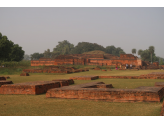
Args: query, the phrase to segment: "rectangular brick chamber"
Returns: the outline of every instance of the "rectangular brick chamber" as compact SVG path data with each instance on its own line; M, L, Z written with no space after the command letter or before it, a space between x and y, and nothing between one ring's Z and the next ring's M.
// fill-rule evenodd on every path
M66 86L64 87L51 89L47 91L46 96L48 98L61 98L76 99L95 100L103 100L111 102L160 102L160 101L164 96L164 88L162 87L139 87L135 89L114 89L112 85L108 85L102 86L105 84L102 82L93 82L91 83L83 84L71 86ZM100 86L97 86L98 85Z
M0 88L0 94L30 94L34 95L39 94L46 93L48 89L54 88L58 88L63 86L67 86L69 85L68 82L56 81L36 81L34 82L28 82L22 83L12 84L2 85Z

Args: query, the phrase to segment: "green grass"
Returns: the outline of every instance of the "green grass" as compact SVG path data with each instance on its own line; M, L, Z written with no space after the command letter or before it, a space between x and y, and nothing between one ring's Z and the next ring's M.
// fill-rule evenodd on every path
M162 102L157 103L151 102L152 103L145 102L123 103L110 102L102 101L84 100L68 99L46 98L45 93L40 95L0 95L0 116L159 116L162 106ZM10 78L14 83L18 83L34 81L43 81L57 79L65 79L69 78L73 76L98 75L113 75L119 76L126 75L131 76L145 74L152 72L164 72L164 71L160 70L151 70L129 71L123 71L115 70L106 72L97 70L89 70L91 71L77 73L67 74L47 74L39 73L41 74L34 73L29 76L11 75L7 75L11 77ZM116 88L121 88L125 89L134 88L141 86L154 86L155 82L163 82L164 80L160 79L159 80L155 79L100 79L95 80L75 80L75 85L80 84L96 81L101 81L107 84L112 84Z

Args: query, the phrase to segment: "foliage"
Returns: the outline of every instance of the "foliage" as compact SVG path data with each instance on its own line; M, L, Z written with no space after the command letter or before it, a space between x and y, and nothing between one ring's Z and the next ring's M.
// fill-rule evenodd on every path
M93 51L94 50L98 50L105 51L105 48L102 46L95 43L83 42L79 42L72 51L73 54L81 54L85 52Z
M123 51L124 50L119 47L117 49L116 47L112 45L113 46L108 46L105 48L105 52L111 54L115 55L116 56L120 56L120 54L125 54L125 52Z
M140 55L141 57L141 55L143 51L144 50L139 49L141 50L138 50L138 55Z
M72 50L74 49L74 45L70 43L68 42L70 41L65 40L63 41L58 42L58 44L53 50L54 55L53 53L54 57L56 55L62 55L71 54Z
M141 54L141 58L145 61L150 61L150 54L149 50L145 49L147 50L144 50Z
M24 51L22 50L22 46L21 48L18 44L14 44L12 41L8 40L7 36L2 36L1 32L0 35L0 61L17 61L17 62L22 60L23 59Z
M152 51L154 51L154 47L152 46L151 46L150 45L149 49L143 50L140 49L138 52L138 53L141 57L142 60L147 61L153 61L151 62L159 61L159 57L156 56L154 52ZM153 47L153 50L151 49L150 48L150 47Z
M18 62L11 61L13 62L2 62L1 61L0 66L9 67L7 68L16 67L14 68L19 67L27 67L31 66L31 62L29 61L23 61L25 60Z
M152 61L152 54L153 54L155 50L154 46L149 46L149 51L151 55L151 63Z
M136 54L136 49L132 49L132 54Z
M32 54L31 55L31 60L38 60L40 58L45 56L41 53L34 53Z

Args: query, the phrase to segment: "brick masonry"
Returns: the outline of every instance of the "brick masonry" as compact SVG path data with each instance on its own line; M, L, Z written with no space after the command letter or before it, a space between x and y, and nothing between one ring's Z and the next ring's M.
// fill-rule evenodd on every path
M67 85L73 84L74 84L74 83L73 79L56 79L51 81L55 81L66 82L69 84Z
M13 84L13 82L12 81L0 80L0 88L2 85L9 84Z
M69 84L68 82L64 81L36 81L34 82L28 82L22 83L12 84L2 85L0 88L0 94L34 94L32 95L46 93L48 89L54 88L58 88L64 86L68 86Z
M112 85L108 85L102 86L105 84L102 82L93 82L91 83L83 84L72 86L66 86L64 87L51 89L47 91L46 96L47 98L51 97L58 98L79 99L94 100L103 100L113 102L160 102L160 101L164 96L164 88L162 87L139 87L135 89L114 89ZM99 87L103 87L104 88L99 88Z
M1 76L0 75L0 80L6 80L6 78Z
M89 71L89 69L77 69L73 67L58 66L47 66L42 69L24 69L23 72L32 73L64 73L68 74L69 73L73 73L82 72Z
M155 85L157 87L164 87L164 82L156 82Z
M70 77L70 79L77 80L94 80L100 78L97 76L76 76L74 77Z
M142 66L142 60L138 59L137 57L132 55L133 54L121 54L120 57L109 54L75 54L73 55L60 55L54 59L47 59L32 60L31 62L31 66L40 66L47 65L45 66L52 65L84 65L102 65L100 66L109 65L113 65L117 64L119 65L132 64L136 66Z

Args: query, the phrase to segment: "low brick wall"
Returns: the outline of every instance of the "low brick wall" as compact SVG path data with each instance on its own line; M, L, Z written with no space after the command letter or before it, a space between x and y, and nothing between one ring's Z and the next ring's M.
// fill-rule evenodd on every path
M164 87L164 82L156 82L155 85L157 87Z
M12 81L0 80L0 88L2 84L3 85L8 84L13 84L13 82Z
M113 79L164 79L164 77L156 76L100 76L98 77L102 79L102 78L106 79L104 78Z
M54 88L58 88L63 86L67 86L69 85L68 83L64 81L65 82L57 81L37 81L33 82L29 82L23 83L12 84L2 85L0 88L0 94L34 94L32 95L46 93L48 89Z
M65 82L65 81L69 84L67 85L73 84L74 84L74 83L73 79L55 79L51 81L56 81Z
M83 84L72 86L63 86L65 87L51 89L47 91L46 95L47 99L49 97L60 98L77 99L96 100L103 100L113 102L160 102L160 101L164 96L164 88L162 87L139 87L135 89L124 89L102 88L97 88L96 86L97 84L101 85L102 84L103 86L103 82L93 82L91 83Z
M70 79L77 80L94 80L100 78L97 76L76 76L74 77L70 77Z

